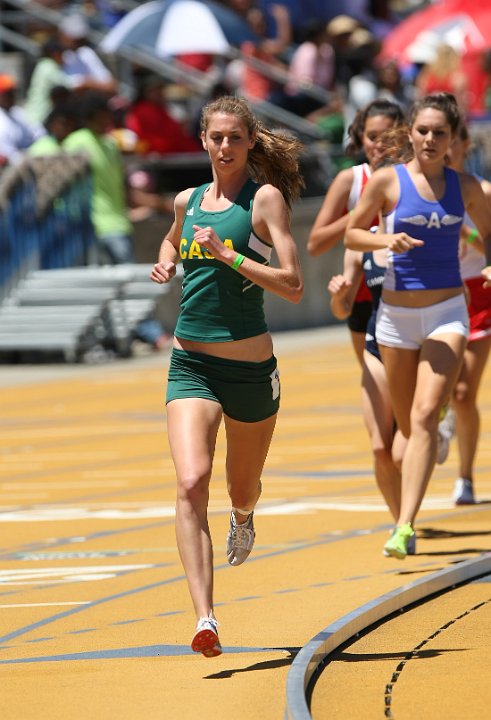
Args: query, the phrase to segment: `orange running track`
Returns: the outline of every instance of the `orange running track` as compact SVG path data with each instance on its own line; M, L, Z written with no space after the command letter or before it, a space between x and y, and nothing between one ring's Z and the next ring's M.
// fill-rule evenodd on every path
M165 432L164 395L168 354L97 366L1 367L0 459L1 516L0 529L0 720L212 720L279 720L285 716L285 690L291 662L301 648L323 628L367 602L412 581L491 550L491 387L488 369L481 392L482 434L476 470L478 505L454 509L450 498L458 464L455 440L446 465L436 467L419 519L417 555L401 562L383 557L381 550L392 523L374 483L370 450L360 411L360 374L344 327L300 333L284 333L274 339L282 377L282 409L264 475L263 494L256 515L257 544L249 560L237 569L227 565L224 549L230 511L225 485L223 435L219 439L211 491L210 522L215 549L215 598L223 656L210 660L192 653L189 646L195 622L174 539L174 474ZM468 618L426 647L396 687L400 719L417 717L484 718L491 703L484 655L491 639L488 583L472 584L473 597L459 601L449 592L436 605L444 617L423 611L413 625L408 612L395 630L370 634L334 662L328 665L315 687L312 704L313 718L383 718L386 685L403 654L457 615ZM464 710L457 710L457 698L464 696ZM482 611L465 612L482 601ZM445 698L451 711L440 712Z

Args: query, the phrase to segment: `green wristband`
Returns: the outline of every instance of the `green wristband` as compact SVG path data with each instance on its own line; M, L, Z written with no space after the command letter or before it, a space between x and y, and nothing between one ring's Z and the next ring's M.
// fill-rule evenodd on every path
M239 266L242 264L246 257L242 254L237 254L237 256L231 266L232 270L238 270Z
M479 234L477 230L478 229L473 228L470 232L466 240L467 245L468 244L473 244Z

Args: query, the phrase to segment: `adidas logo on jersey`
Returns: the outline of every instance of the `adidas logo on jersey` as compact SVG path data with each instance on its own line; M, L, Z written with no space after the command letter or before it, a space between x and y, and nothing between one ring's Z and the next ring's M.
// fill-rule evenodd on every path
M189 216L193 216L194 214L194 208L192 207L186 211L186 215Z

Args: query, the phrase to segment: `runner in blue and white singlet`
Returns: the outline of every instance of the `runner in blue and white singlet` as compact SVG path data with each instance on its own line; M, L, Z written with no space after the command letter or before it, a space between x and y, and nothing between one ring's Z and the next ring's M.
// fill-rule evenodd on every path
M389 252L384 287L393 290L423 290L441 288L461 287L462 283L458 253L460 233L464 215L464 208L457 172L445 167L445 193L441 199L434 201L427 200L418 193L405 165L395 166L400 188L399 201L393 211L383 218L385 232L392 233L405 232L414 237L424 241L424 245L412 249L402 253Z
M491 211L478 180L472 175L457 172L447 167L447 157L462 121L456 99L446 92L419 98L410 111L407 131L399 135L401 154L394 165L378 170L374 173L348 222L345 243L348 248L361 251L388 248L389 260L377 316L376 335L389 385L389 389L398 427L408 441L402 465L401 509L395 532L383 547L389 555L401 559L405 558L414 532L413 526L436 461L439 416L442 406L448 402L458 376L467 344L469 322L459 259L460 232L466 211L471 216L486 247L487 261L491 263ZM376 234L370 233L370 223L375 211L382 214L383 229ZM488 278L491 268L485 268L484 274Z

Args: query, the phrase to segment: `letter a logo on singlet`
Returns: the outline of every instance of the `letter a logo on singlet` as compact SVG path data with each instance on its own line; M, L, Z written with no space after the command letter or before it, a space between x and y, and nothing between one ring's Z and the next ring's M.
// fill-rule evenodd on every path
M432 212L428 220L427 227L428 228L435 228L440 229L441 227L440 219L439 218L437 212Z
M434 228L441 229L442 225L447 226L455 225L463 220L462 216L452 215L446 214L440 219L437 212L435 211L430 214L429 218L427 218L423 215L416 215L414 216L401 218L401 222L403 222L419 226L425 226L428 228Z

